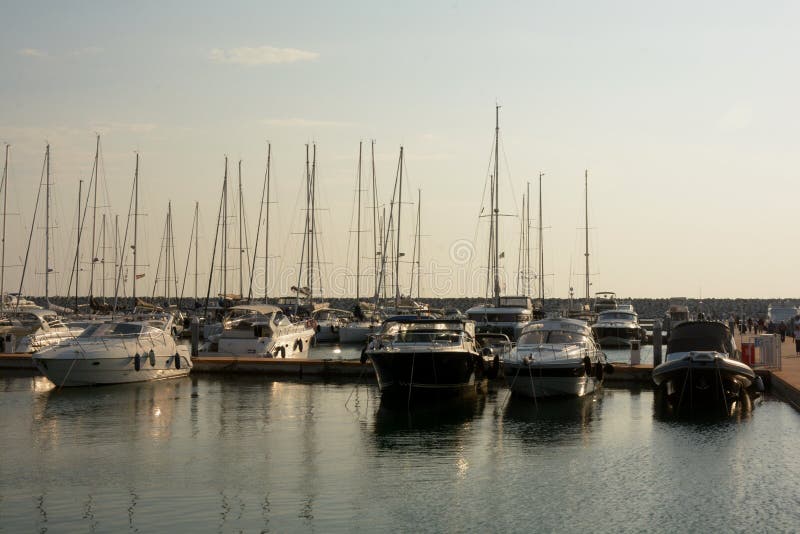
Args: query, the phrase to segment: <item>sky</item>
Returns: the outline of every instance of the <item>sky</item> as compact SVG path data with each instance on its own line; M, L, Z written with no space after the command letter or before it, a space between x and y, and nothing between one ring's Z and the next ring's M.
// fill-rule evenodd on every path
M421 195L421 297L485 296L488 236L486 184L491 171L496 105L500 105L500 243L505 293L518 293L522 196L529 182L532 193L532 264L538 266L539 173L542 177L543 258L542 278L546 297L584 296L584 172L588 170L590 291L615 291L622 297L794 297L798 250L793 232L797 200L800 73L796 67L800 5L795 2L698 1L661 3L632 1L496 2L13 2L4 4L0 40L0 141L9 145L5 290L18 290L47 143L51 145L52 209L51 294L66 294L75 253L79 179L89 186L97 133L102 137L97 228L104 213L109 223L107 248L93 255L113 264L111 220L117 215L124 235L137 151L140 158L139 294L149 295L163 271L156 272L168 201L171 205L180 293L197 201L200 213L199 294L206 295L226 155L234 200L240 159L249 244L261 227L253 294L263 295L264 225L258 221L268 148L271 143L270 296L281 295L296 283L305 216L305 145L317 143L317 208L323 293L330 297L355 295L356 243L355 205L359 142L364 143L362 196L371 199L370 142L375 140L375 168L380 207L390 202L401 145L405 158L401 232L400 292L409 293L418 190ZM39 206L23 288L24 294L44 294L44 209ZM372 266L372 205L366 198L362 206L362 265ZM79 294L88 294L92 221L84 225ZM233 217L227 289L238 292L238 221ZM194 295L194 265L191 259L184 293ZM361 296L372 293L372 274L361 276ZM211 294L222 289L218 276L213 275ZM127 256L129 295L133 266ZM109 272L106 293L114 294Z

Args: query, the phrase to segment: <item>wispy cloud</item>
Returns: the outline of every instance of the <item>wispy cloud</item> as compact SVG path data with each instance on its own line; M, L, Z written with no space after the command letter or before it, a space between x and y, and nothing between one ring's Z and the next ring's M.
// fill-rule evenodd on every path
M43 58L49 56L45 51L33 48L24 48L17 51L20 56L31 57Z
M335 121L329 121L309 119L299 118L274 118L272 119L264 119L261 123L272 126L295 127L326 127L349 126L354 126L355 123Z
M319 57L319 53L290 48L279 48L267 46L259 47L243 47L228 49L214 48L209 55L209 59L214 62L221 63L231 63L247 65L257 65L290 63L315 60Z
M68 54L74 56L95 56L101 54L104 50L103 48L94 46L85 47L78 49L74 50Z

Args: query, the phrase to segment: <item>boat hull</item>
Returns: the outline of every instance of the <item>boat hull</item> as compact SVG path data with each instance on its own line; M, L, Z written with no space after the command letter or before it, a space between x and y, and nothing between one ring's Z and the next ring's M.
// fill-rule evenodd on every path
M192 366L188 351L183 347L179 347L177 355L155 357L155 365L151 365L148 357L140 357L139 370L136 369L135 356L111 357L88 353L79 356L60 355L53 357L34 355L33 360L40 372L56 385L62 387L106 385L149 381L188 376Z
M719 356L712 357L703 354L666 362L653 369L653 380L658 387L657 398L658 409L663 413L678 415L697 413L718 413L728 415L740 408L749 408L756 393L751 389L756 379L755 372L743 363Z
M373 323L360 325L356 324L351 324L344 327L340 328L338 333L339 337L339 342L342 344L359 344L366 343L369 337L370 336L376 334L380 331L381 327L380 323Z
M513 394L532 398L559 397L581 397L592 393L600 387L603 379L593 375L587 375L583 362L553 365L533 363L529 365L519 362L504 362L504 373L508 386Z
M415 352L374 350L367 352L375 370L381 394L388 397L395 396L435 396L439 397L458 396L474 393L480 380L476 380L476 363L480 358L477 354L467 351L427 351Z
M208 354L213 354L217 356L247 356L269 358L282 358L303 359L308 358L309 350L315 331L309 328L300 332L287 334L272 338L267 337L229 338L223 334L217 341L217 352L209 351Z
M635 342L641 341L641 331L639 327L608 327L595 324L593 327L594 334L599 345L606 348L621 348L630 347Z

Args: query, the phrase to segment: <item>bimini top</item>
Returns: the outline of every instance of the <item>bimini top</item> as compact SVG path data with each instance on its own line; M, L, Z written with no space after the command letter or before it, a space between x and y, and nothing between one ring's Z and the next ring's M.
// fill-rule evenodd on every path
M688 321L680 324L673 329L670 335L667 347L667 354L673 353L695 351L713 351L733 355L733 341L730 330L724 323L709 321Z
M230 311L245 312L267 315L277 312L282 312L281 308L277 306L268 304L249 304L245 305L240 305L234 306L229 308Z

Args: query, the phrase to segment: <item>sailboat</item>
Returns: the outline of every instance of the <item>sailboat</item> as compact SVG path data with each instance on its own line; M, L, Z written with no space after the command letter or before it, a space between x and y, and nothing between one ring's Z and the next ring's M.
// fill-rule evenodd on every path
M466 312L468 318L476 321L478 333L503 333L514 341L520 334L523 327L535 318L541 317L541 311L534 309L532 300L528 295L514 296L501 296L500 272L499 261L501 257L499 242L499 219L500 215L499 200L499 114L500 106L496 106L496 119L494 149L494 172L491 178L491 200L489 241L490 245L489 264L489 273L492 284L493 297L491 302L471 308Z
M598 315L592 311L590 297L589 238L588 201L588 170L585 170L585 193L584 197L585 211L585 225L584 229L585 235L585 250L584 254L585 262L585 299L583 303L576 306L573 305L573 288L570 286L570 306L567 313L569 318L582 320L589 324L594 323Z
M177 344L173 335L174 315L166 313L143 314L134 309L134 313L126 317L110 321L92 323L78 336L34 354L33 361L39 370L51 381L59 386L79 386L126 383L187 376L192 366L188 348ZM132 297L136 304L136 279L138 232L138 204L139 156L137 152L132 195L134 230L133 246L134 270ZM117 275L117 295L121 278Z

